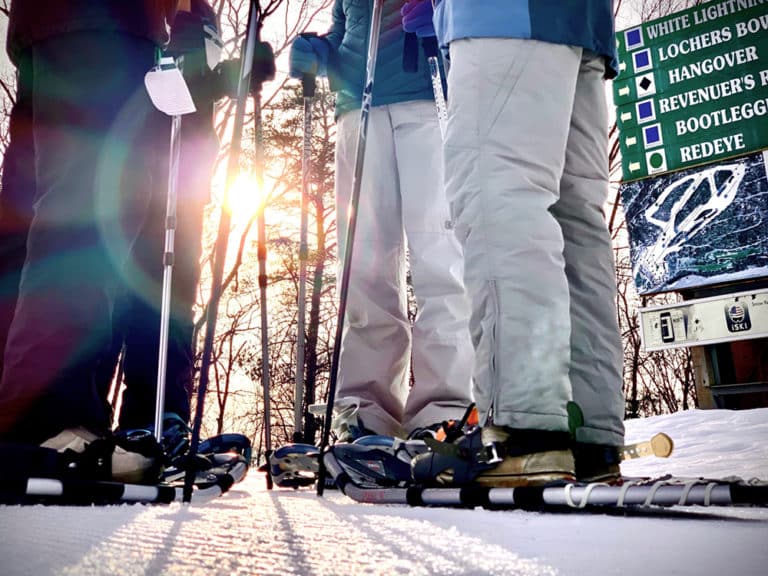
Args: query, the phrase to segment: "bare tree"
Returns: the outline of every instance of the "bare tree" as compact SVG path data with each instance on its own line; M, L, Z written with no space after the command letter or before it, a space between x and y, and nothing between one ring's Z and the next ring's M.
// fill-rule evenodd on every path
M275 198L274 207L285 219L291 218L273 244L275 254L280 258L280 272L274 283L282 315L272 317L272 326L276 333L270 344L275 350L276 378L285 378L274 386L293 389L297 338L305 338L305 395L301 411L304 415L304 441L313 442L317 424L307 409L318 397L318 384L326 384L325 370L330 352L330 328L335 315L333 287L335 283L335 206L333 200L333 167L335 132L332 96L322 84L314 100L312 151L313 176L310 188L310 219L312 231L310 238L309 274L312 279L309 318L304 335L296 333L298 305L298 240L297 227L300 216L298 210L301 185L301 145L303 134L302 96L295 82L287 85L283 95L268 118L266 134L274 155L273 167L279 165L283 168L276 181L286 193ZM281 429L272 431L289 439L288 429L294 427L292 401L284 404L275 401L275 412L281 415ZM276 391L278 396L287 399L294 396Z
M696 391L693 381L693 368L690 350L686 348L661 352L643 352L638 315L639 308L651 304L651 299L647 297L641 299L637 294L633 278L627 229L619 199L620 189L619 183L621 167L618 127L615 123L610 129L610 171L614 193L607 207L610 228L613 238L616 266L618 314L624 348L624 387L626 399L626 418L633 418L684 409L696 404ZM625 0L616 2L617 20L631 25L662 17L695 5L701 4L701 0ZM662 294L652 298L654 305L676 301L675 294Z
M9 143L9 120L12 107L15 102L16 84L16 78L11 66L4 54L0 54L0 63L7 62L7 66L0 66L0 152L4 156ZM0 28L3 31L7 30L7 24L10 8L10 0L0 0L0 21L3 25Z
M220 429L230 396L237 390L240 398L249 398L244 406L232 407L238 427L258 431L263 427L263 395L255 384L248 392L228 384L231 380L246 377L253 385L264 377L264 367L257 351L261 345L256 327L250 324L252 314L260 306L270 306L270 339L271 397L274 404L273 420L283 429L293 424L283 413L288 409L280 399L292 397L286 390L292 383L293 349L296 343L295 326L296 302L285 298L295 285L296 229L268 222L267 230L270 273L268 283L271 302L260 302L257 291L249 291L255 285L253 223L256 217L255 212L244 225L234 231L229 246L234 250L223 283L229 304L237 302L248 310L248 314L223 314L217 331L214 355L215 378L225 381L217 386L217 415L207 413L207 420L215 419ZM302 109L294 99L291 110L287 110L284 94L291 93L291 81L282 73L276 80L264 85L259 112L265 115L264 161L271 188L266 193L267 217L276 213L278 220L286 220L298 204L295 193L299 188L301 137L285 118ZM309 26L330 7L331 0L292 2L288 0L270 0L261 7L263 38L271 43L278 61L296 34ZM326 246L330 202L325 197L334 184L316 178L316 209L319 244L323 256L314 271L313 305L311 309L309 331L317 341L321 316L317 311L322 300L316 302L315 294L323 298L325 258L334 251ZM227 56L236 57L245 34L249 2L245 0L219 0L213 4L223 23ZM333 158L332 134L322 128L333 127L332 106L326 97L317 100L324 107L316 117L321 118L320 136L315 138L320 158L315 160L315 172L325 178L333 171L324 164ZM257 161L253 146L258 127L255 108L247 111L241 166L245 171ZM226 101L219 105L216 128L222 142L220 164L228 154L234 102ZM209 230L203 244L209 247L204 254L198 331L205 317L214 233ZM282 122L294 131L283 136L272 127ZM309 365L317 360L316 348L310 343L308 354ZM314 392L315 370L308 370L308 389ZM215 221L219 206L214 205L211 215ZM236 339L245 339L247 343L235 346Z

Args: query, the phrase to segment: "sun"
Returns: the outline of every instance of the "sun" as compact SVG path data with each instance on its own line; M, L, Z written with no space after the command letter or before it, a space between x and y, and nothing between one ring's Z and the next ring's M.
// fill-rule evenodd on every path
M252 172L240 172L234 182L226 196L225 209L229 211L236 226L245 225L258 211L263 201L263 189Z

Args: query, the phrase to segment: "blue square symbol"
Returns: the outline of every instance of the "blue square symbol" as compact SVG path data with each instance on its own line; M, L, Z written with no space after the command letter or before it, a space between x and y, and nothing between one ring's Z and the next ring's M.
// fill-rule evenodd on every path
M651 145L658 143L661 139L661 135L658 124L651 126L644 129L644 134L646 146Z
M640 28L636 28L631 30L626 31L625 36L625 40L627 49L632 49L639 46L643 46L643 40L641 30Z
M649 67L651 63L650 60L650 55L648 50L644 50L633 54L634 62L634 66L636 70L638 70Z
M637 108L639 119L644 119L653 118L655 115L652 101L648 100L643 102L638 103Z

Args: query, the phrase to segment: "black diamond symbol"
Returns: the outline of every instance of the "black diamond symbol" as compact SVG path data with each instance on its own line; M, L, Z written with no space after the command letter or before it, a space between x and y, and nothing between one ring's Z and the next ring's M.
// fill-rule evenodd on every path
M647 90L652 84L652 81L646 75L640 82L640 86L643 90Z

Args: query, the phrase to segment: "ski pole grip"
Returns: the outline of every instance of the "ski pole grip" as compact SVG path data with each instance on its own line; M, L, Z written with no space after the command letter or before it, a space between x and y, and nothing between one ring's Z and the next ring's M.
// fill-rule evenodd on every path
M438 47L437 40L435 36L430 36L421 38L422 44L423 49L427 58L438 57Z
M308 98L313 98L315 94L316 81L316 76L312 74L304 74L302 77L302 85L303 97Z

